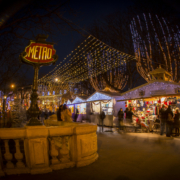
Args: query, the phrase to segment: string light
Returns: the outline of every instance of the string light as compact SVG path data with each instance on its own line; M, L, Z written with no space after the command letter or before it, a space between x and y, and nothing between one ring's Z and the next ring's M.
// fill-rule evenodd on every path
M130 27L133 41L136 60L136 64L137 70L142 77L148 82L152 80L152 76L148 76L149 72L157 68L157 65L162 65L165 70L171 73L172 78L175 82L179 82L180 78L180 68L179 70L180 64L180 39L179 28L178 26L171 28L169 28L167 23L164 18L159 18L157 15L153 16L150 14L146 15L144 13L141 21L139 15L131 21ZM151 32L151 37L150 35Z
M45 76L38 80L39 88L40 93L45 90L50 92L54 91L58 92L63 89L70 91L70 87L72 88L75 84L89 79L92 86L97 90L103 89L108 85L112 91L117 91L113 87L120 89L124 88L127 82L127 76L124 76L125 70L126 70L125 65L126 61L131 59L135 60L135 57L124 53L113 48L104 43L98 39L91 35L86 39L74 50L68 55L64 59L64 60ZM106 73L108 78L104 79L101 75ZM101 87L97 87L99 83ZM57 77L58 81L55 81ZM113 64L112 62L113 59Z

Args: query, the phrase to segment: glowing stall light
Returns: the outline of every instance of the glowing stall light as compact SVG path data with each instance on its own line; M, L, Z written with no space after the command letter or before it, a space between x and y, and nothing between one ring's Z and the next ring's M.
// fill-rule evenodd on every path
M123 96L122 98L122 96L118 98L118 100L122 100L124 97L124 99L133 98L137 98L142 97L139 94L140 91L145 91L145 96L161 95L166 94L176 94L176 89L180 87L180 85L172 83L166 82L167 83L158 82L154 82L156 83L151 83L140 88L135 90L133 90L130 92L125 93Z
M70 100L68 100L67 103L67 105L72 104Z
M165 98L166 97L162 97L161 100L161 102L164 102Z
M112 98L111 97L104 94L103 94L96 92L98 93L96 93L89 98L88 97L87 101L91 101L102 100L111 100Z
M72 103L73 104L79 103L86 102L86 100L82 100L81 98L77 97L76 97Z

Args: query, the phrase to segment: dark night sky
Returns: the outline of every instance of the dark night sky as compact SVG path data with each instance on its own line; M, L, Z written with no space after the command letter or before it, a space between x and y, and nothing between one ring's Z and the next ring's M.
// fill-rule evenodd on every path
M75 0L77 1L71 0L70 3L70 7L77 11L78 12L78 16L77 18L72 20L72 16L66 15L64 17L72 21L81 27L86 30L90 27L94 21L94 20L99 19L102 17L117 11L120 11L128 7L138 3L141 4L142 2L148 4L147 2L151 3L151 6L157 6L157 2L163 1L162 2L162 3L166 3L169 7L171 7L176 11L180 12L180 3L174 0L148 0L144 1L140 0L111 0L107 1L103 0ZM78 44L77 44L81 39L82 41L82 34L81 36L78 32L72 31L64 35L60 34L58 35L60 40L57 43L54 47L55 47L57 54L59 57L58 61L57 61L56 65L42 67L39 74L40 76L44 75L50 71L55 68L55 66L59 64L59 62L63 60L71 51L75 49ZM31 66L31 70L29 72L29 77L33 78L33 69ZM47 41L51 41L49 37Z
M101 0L85 0L87 1L81 0L77 0L75 1L71 1L70 3L71 7L75 9L79 13L76 22L74 19L73 22L77 24L81 27L86 30L91 26L94 21L95 20L112 13L116 11L120 11L127 7L134 5L132 4L140 3L140 5L142 1L136 0L111 0L107 1ZM61 41L59 41L57 45L55 47L57 51L59 58L56 64L56 65L46 67L42 67L40 71L40 75L46 73L50 71L61 61L74 49L75 49L79 40L82 39L82 35L81 35L76 32L70 32L64 36L60 34ZM170 7L171 7L176 11L177 11L180 17L180 2L178 2L174 0L161 0L163 4L164 3L165 3ZM156 3L158 3L154 0L150 1L152 7L157 6ZM69 19L68 15L65 18ZM147 3L147 2L146 0L145 3ZM162 7L157 7L160 8Z

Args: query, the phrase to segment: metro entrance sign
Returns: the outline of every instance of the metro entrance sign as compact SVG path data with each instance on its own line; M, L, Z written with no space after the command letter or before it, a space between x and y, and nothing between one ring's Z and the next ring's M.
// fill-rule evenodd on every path
M40 111L37 104L37 100L38 94L37 95L38 85L38 75L39 69L41 66L55 64L56 60L57 62L58 56L54 53L56 53L56 51L53 47L53 43L46 42L46 40L48 37L48 35L38 35L35 41L33 40L31 40L29 45L25 48L25 51L20 54L20 61L24 63L29 64L33 66L35 71L34 72L33 88L32 91L33 91L31 95L31 104L29 110L28 108L28 113L31 117L29 122L28 125L31 126L42 125L42 124L37 118L40 113Z
M24 58L28 61L36 63L45 63L50 62L54 60L52 56L55 55L56 52L52 45L37 43L31 42L31 44L27 47L26 47L25 51L27 54Z
M46 42L45 40L46 40L48 36L46 35L39 35L36 37L36 41L32 40L31 40L29 45L25 48L25 50L20 56L20 60L25 63L30 64L34 66L35 65L39 65L39 66L43 65L47 65L54 64L57 60L58 56L54 53L56 53L56 51L53 47L53 43Z

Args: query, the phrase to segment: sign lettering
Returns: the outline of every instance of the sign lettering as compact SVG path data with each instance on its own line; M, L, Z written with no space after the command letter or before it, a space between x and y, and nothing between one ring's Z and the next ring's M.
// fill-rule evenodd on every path
M54 56L56 52L55 50L51 44L46 44L31 42L31 44L30 45L26 47L25 52L26 52L26 56L24 58L28 61L38 63L47 63L52 61L54 60L53 58L53 54Z

